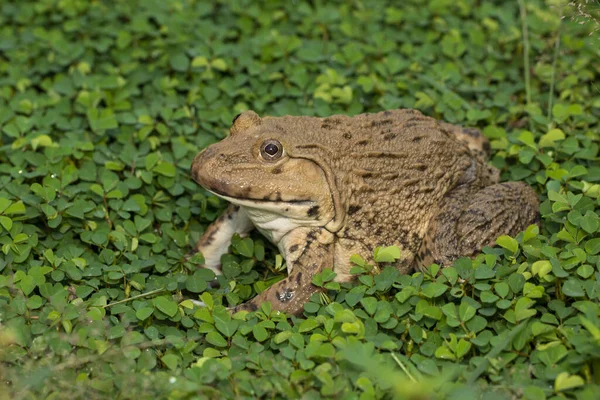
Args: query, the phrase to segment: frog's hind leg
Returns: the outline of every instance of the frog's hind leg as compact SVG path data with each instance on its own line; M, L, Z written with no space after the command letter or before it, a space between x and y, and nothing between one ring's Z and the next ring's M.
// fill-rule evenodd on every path
M539 203L536 193L526 184L522 182L505 182L486 187L474 193L460 190L447 198L431 221L416 260L417 267L421 269L425 268L432 263L447 266L461 256L472 256L480 252L484 246L493 245L497 237L504 235L514 236L531 224L537 223Z
M210 224L188 256L195 254L197 252L201 252L205 260L203 267L210 269L217 274L221 274L221 256L227 252L231 242L232 234L237 233L243 236L251 231L254 227L248 216L244 210L238 206L231 204L223 213L220 217Z

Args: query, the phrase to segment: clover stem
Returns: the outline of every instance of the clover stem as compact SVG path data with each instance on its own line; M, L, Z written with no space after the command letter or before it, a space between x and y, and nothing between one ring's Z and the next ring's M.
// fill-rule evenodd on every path
M131 301L137 299L141 298L165 291L165 289L164 288L160 288L148 292L142 293L138 295L134 296L108 304L103 306L103 308L107 308L112 306Z
M408 370L404 364L399 360L395 354L396 353L391 352L390 354L395 361L412 382L417 382L417 381L414 377Z

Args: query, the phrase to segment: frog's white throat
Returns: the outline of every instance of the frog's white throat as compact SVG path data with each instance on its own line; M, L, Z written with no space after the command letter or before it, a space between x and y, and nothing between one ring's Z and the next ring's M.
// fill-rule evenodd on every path
M279 246L281 239L291 231L300 227L323 226L329 221L322 221L311 216L310 210L317 206L317 202L308 200L304 201L271 201L235 198L215 193L214 194L226 200L243 208L255 227L269 240L274 244Z

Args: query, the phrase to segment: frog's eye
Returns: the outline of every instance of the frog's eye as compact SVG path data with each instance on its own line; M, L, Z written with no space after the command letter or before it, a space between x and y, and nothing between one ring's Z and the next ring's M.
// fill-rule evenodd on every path
M283 152L283 148L282 144L278 141L273 139L270 139L263 142L260 148L260 153L262 158L266 161L275 161L282 157Z

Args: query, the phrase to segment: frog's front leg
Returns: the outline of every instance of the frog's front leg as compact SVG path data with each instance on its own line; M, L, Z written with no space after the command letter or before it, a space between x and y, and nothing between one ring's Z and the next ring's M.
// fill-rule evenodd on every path
M210 269L217 274L222 274L220 260L222 255L227 253L233 233L237 233L243 236L250 232L254 226L243 208L236 205L230 204L220 217L211 223L198 241L191 253L201 252L205 260L203 267Z
M303 310L304 304L309 301L312 294L322 291L323 289L312 284L313 276L328 267L333 269L334 247L331 233L322 228L299 228L282 239L285 242L283 246L288 266L288 277L276 283L254 298L233 308L234 313L241 310L255 311L264 302L269 301L274 309L288 314L299 315Z

